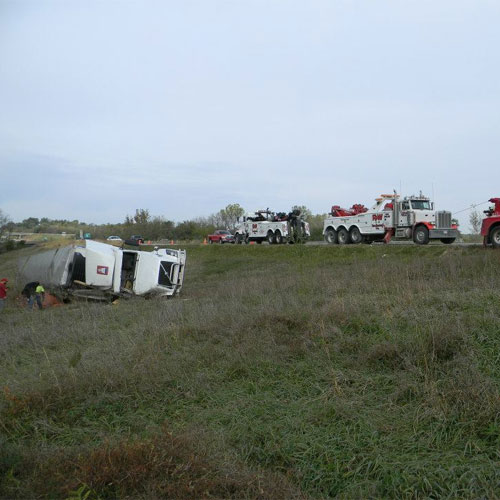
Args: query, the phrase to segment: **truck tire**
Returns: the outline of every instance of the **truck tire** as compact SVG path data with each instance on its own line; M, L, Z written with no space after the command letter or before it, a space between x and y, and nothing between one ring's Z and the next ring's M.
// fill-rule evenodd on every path
M283 238L280 232L281 231L276 230L275 234L274 232L275 238L276 245L277 244L282 244L283 242Z
M219 244L223 245L222 244L224 243L221 237L219 240Z
M337 232L332 228L328 228L325 232L324 238L327 243L332 244L337 244L338 242Z
M243 238L241 237L243 236L238 233L236 234L235 235L235 244L242 244Z
M358 227L354 226L355 227L352 227L349 234L350 238L352 244L358 244L362 242L363 241L363 237Z
M417 226L413 233L413 240L416 244L421 245L425 245L429 243L429 231L426 226L422 225L418 225L420 226Z
M341 227L342 228L339 228L337 232L338 242L341 245L349 244L350 242L349 232L345 228Z
M267 236L267 241L270 245L275 243L275 236L273 232L272 231L268 231Z
M444 244L452 244L455 240L455 238L443 238L439 240Z
M214 240L210 239L209 242L211 244L215 243L214 242Z
M489 237L490 241L494 248L500 248L500 226L496 226L490 230Z

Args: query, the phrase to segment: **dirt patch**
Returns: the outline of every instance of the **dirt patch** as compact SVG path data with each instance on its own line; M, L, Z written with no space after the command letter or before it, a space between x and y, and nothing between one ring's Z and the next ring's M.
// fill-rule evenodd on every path
M54 295L46 292L45 295L44 300L42 303L43 308L57 307L65 304ZM19 307L23 308L27 308L27 298L22 295L20 295L15 298L15 302ZM39 308L35 303L33 307L35 309Z

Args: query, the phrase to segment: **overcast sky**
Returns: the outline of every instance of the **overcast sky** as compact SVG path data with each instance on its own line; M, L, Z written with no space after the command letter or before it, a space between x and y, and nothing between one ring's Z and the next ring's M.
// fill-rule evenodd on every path
M307 205L315 213L326 213L332 205L370 204L378 194L402 188L403 194L434 193L438 208L457 211L500 194L500 2L496 0L306 0L46 1L0 0L0 208L16 221L32 216L100 223L121 222L138 207L176 221L212 214L230 203L240 203L247 211L267 207L283 212L295 204ZM467 226L468 212L463 212L460 221Z

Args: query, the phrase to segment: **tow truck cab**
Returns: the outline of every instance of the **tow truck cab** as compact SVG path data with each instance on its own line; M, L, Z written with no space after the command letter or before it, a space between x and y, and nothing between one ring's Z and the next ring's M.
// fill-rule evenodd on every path
M500 198L492 198L488 201L494 205L484 212L486 216L482 221L481 232L484 245L491 245L496 248L500 248Z

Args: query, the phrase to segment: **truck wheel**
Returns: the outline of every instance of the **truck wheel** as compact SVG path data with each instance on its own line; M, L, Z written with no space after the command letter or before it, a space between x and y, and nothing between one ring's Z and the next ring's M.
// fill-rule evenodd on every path
M420 225L414 231L413 236L413 240L416 244L420 245L424 245L429 243L429 232L426 226Z
M249 244L250 242L249 236L247 233L245 236L244 242L245 244Z
M490 241L495 248L500 248L500 226L496 226L491 230L489 235Z
M349 235L348 231L344 228L340 228L337 232L338 242L339 244L344 245L349 243Z
M270 245L275 243L275 236L273 232L271 231L270 230L267 234L267 241Z
M439 240L444 244L452 244L455 240L455 238L443 238Z
M328 228L325 233L325 235L324 237L326 242L330 244L336 244L338 243L337 232L332 228Z
M363 238L358 227L354 226L350 231L350 237L351 243L356 244L358 244L362 242Z
M213 244L214 242L211 238L209 241L210 244Z
M219 244L223 245L222 244L224 243L222 239L223 238L219 239Z
M276 244L282 244L283 242L283 238L280 232L278 230L274 233L275 235L275 240Z

